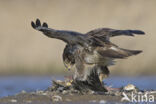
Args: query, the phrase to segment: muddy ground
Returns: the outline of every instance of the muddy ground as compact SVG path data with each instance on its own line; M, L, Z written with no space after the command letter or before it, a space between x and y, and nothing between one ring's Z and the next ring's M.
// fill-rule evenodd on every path
M121 98L122 97L118 97L106 95L56 95L56 97L58 96L61 98L59 99L58 97L58 101L54 101L54 96L50 96L37 94L28 93L22 94L22 93L14 96L11 96L0 99L0 104L12 104L10 103L17 104L50 104L55 102L56 103L61 104L72 103L76 104L75 103L79 104L90 103L95 103L104 102L102 103L109 102L120 102Z
M138 100L138 96L140 96L140 102L142 94L144 97L147 96L147 101L151 101L154 100L152 104L155 104L156 95L156 91L146 91L140 90L134 86L135 85L130 84L121 88L113 88L107 87L108 92L99 91L95 91L89 90L85 92L74 89L68 85L69 86L64 86L61 84L60 86L60 82L61 81L57 82L51 87L44 91L40 91L32 92L26 93L28 92L23 91L20 93L12 96L4 97L0 99L0 104L54 104L52 103L59 104L89 104L87 103L92 104L116 104L116 103L120 104L132 102L122 98L126 95L130 98L132 93L138 95L136 98L137 102ZM149 99L149 97L153 97L155 99Z
M65 104L69 103L70 104L89 104L87 103L94 104L98 103L103 104L107 103L110 104L119 102L118 103L118 104L127 102L129 101L121 101L122 97L123 96L107 95L94 94L84 95L75 94L73 95L60 95L50 96L46 95L39 93L41 94L33 93L21 93L13 96L5 97L0 99L0 104L54 104L52 103L59 104ZM156 99L156 93L154 94L153 94Z

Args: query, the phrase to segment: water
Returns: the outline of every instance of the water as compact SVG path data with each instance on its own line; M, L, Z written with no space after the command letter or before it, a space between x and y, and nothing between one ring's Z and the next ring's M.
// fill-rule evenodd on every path
M9 95L13 95L22 91L23 90L27 91L28 92L39 90L44 90L52 84L51 80L54 79L61 80L65 79L61 76L47 76L43 77L35 76L37 77L23 76L12 76L10 77L0 77L0 97L9 96ZM152 89L156 90L156 76L146 76L142 77L110 77L104 81L108 86L117 87L121 87L126 85L130 83L133 84L139 88L139 89L143 89L148 90Z

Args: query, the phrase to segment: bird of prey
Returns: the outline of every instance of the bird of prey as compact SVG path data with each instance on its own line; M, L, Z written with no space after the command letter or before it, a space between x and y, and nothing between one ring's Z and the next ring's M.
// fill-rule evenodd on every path
M121 48L111 42L110 39L112 37L124 35L127 36L141 35L145 34L143 31L139 30L119 30L108 28L101 28L89 31L89 32L83 34L78 32L62 30L56 30L48 27L47 23L44 22L42 25L39 19L37 19L36 22L31 22L32 27L37 30L42 32L45 35L51 38L55 38L58 39L63 40L66 44L63 54L63 60L64 64L67 69L74 69L75 73L73 77L76 81L77 80L85 81L90 74L91 70L96 70L97 73L99 77L99 79L102 83L103 78L107 77L109 74L108 66L114 64L114 60L117 59L124 59L130 56L135 55L136 55L142 52L141 50L130 50Z

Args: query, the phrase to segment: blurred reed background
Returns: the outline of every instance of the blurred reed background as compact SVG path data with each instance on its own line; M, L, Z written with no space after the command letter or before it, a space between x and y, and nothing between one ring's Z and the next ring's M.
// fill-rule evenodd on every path
M124 36L113 38L112 39L113 42L121 47L129 49L138 49L143 50L143 53L136 56L131 57L127 59L117 61L116 65L110 67L112 75L156 75L156 54L156 13L156 0L0 0L0 65L0 75L38 75L61 74L67 72L64 67L62 59L62 53L65 45L62 41L49 38L43 35L43 34L32 29L30 22L38 18L42 21L46 21L51 28L58 29L72 30L84 33L92 29L103 27L108 27L118 29L139 29L145 31L146 35L142 36L130 37L124 37Z

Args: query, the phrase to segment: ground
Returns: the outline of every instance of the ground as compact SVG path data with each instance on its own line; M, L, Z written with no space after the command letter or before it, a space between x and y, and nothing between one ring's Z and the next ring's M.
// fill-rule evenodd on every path
M141 96L141 94L143 95L146 93L148 93L156 98L156 91L142 91L135 87L134 85L130 84L121 88L116 89L118 88L113 89L113 88L106 87L108 91L101 91L85 90L85 92L81 90L74 89L69 83L61 81L54 81L53 84L53 86L49 87L47 90L43 91L30 92L28 93L24 91L21 92L21 93L11 96L5 97L0 99L0 104L53 104L51 103L60 104L64 104L68 103L73 104L87 104L89 103L94 104L98 103L102 104L109 103L107 104L118 103L116 102L121 103L128 102L128 101L123 99L123 93L125 93L129 97L132 92L135 94L139 93Z

